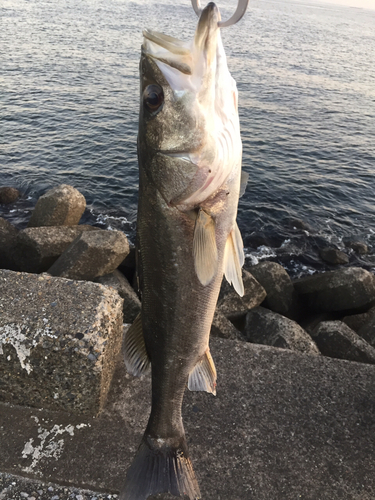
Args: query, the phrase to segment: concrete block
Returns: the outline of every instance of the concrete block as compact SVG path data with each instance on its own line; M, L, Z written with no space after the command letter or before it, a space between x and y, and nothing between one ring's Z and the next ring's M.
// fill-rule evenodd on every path
M120 231L105 231L99 230L95 231L85 232L75 239L67 249L51 267L48 271L51 275L80 280L93 280L97 277L112 273L124 259L129 252L129 245L125 234Z
M42 275L19 273L2 270L0 274L0 401L40 408L67 410L82 413L96 414L102 407L105 402L112 378L116 358L121 349L122 335L122 300L115 291L96 283L75 281Z
M86 207L86 202L85 198L78 190L71 186L63 184L49 190L42 196L38 200L28 223L28 227L50 226L73 225L77 225Z

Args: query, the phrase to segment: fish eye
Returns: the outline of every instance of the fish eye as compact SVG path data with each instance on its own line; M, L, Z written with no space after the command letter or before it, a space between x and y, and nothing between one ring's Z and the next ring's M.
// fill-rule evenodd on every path
M163 90L160 86L155 84L151 84L146 87L143 93L143 100L144 104L150 112L155 112L160 108L164 101L164 95Z

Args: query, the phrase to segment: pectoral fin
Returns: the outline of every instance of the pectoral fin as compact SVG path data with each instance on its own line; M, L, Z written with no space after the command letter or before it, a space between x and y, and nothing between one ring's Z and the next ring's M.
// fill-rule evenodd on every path
M244 289L242 279L242 271L241 269L244 263L244 259L243 244L241 235L237 225L237 223L229 235L226 244L224 254L224 270L227 281L232 284L237 293L242 297L244 294Z
M203 357L199 361L192 372L190 373L188 381L188 389L192 391L205 391L216 395L216 381L217 377L215 365L209 350L208 348Z
M125 335L124 350L125 364L129 373L135 376L140 376L148 371L150 367L150 360L147 353L143 335L141 317L139 313L131 326L128 330Z
M197 217L194 231L193 246L193 250L195 270L199 280L203 286L208 285L216 273L218 265L218 255L216 243L215 228L215 223L212 217L201 209L200 209Z

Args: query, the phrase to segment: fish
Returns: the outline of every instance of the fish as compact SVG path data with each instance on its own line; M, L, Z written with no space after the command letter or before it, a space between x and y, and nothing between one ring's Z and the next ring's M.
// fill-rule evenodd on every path
M137 271L142 304L141 312L126 334L124 344L126 369L137 377L151 370L152 400L150 417L140 445L126 476L125 484L120 494L120 500L142 500L151 495L168 492L175 496L187 495L190 500L201 499L199 486L192 466L183 426L181 408L186 385L191 391L204 391L215 395L217 375L209 347L209 335L223 275L242 297L244 293L241 269L244 263L243 243L236 221L241 182L242 147L238 110L238 93L235 81L229 72L219 26L221 19L218 7L212 1L201 12L193 40L188 42L150 30L145 30L140 63L140 106L138 139L139 193L136 244Z

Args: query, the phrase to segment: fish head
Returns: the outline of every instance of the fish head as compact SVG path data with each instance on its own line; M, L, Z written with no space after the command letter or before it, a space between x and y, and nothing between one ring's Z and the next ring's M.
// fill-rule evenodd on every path
M239 176L242 152L237 105L238 95L235 81L230 75L218 25L220 14L216 5L211 2L202 11L193 40L189 43L154 31L145 30L140 66L141 82L141 95L138 146L140 163L167 203L186 210L196 207L215 194L229 177Z

